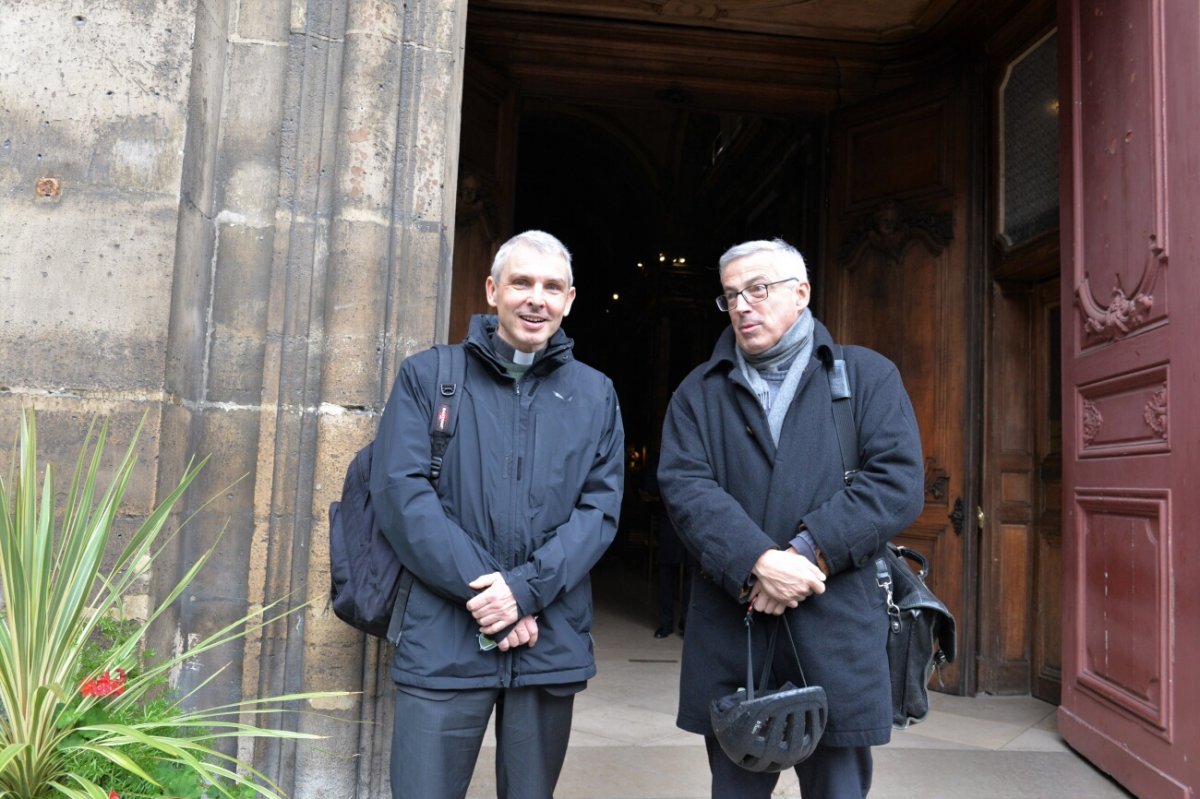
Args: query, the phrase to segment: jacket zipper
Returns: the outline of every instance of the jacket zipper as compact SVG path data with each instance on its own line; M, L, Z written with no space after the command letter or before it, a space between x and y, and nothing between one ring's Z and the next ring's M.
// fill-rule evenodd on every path
M523 462L522 464L520 433L522 409L522 393L519 379L513 381L513 394L515 401L512 438L514 454L516 459L515 478L511 484L509 521L512 525L516 524L517 511L520 507L519 496L521 485ZM515 652L511 650L502 653L501 678L501 685L506 688L511 686ZM510 569L513 565L513 552L515 544L515 530L511 528L507 531L506 551L504 562Z

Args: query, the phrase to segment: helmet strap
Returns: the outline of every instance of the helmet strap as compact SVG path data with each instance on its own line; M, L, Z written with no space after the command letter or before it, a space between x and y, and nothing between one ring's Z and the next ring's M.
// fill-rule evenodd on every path
M759 678L757 692L763 695L767 690L767 682L773 663L779 629L782 626L786 632L800 676L802 687L808 687L792 631L785 612L777 618L770 634L766 655ZM753 678L753 658L752 645L753 607L747 609L744 623L747 631L747 668L746 691L747 699L752 701L755 697L755 684Z

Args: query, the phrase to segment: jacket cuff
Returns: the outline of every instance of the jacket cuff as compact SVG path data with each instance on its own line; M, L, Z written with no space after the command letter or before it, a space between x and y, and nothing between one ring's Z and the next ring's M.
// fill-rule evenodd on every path
M817 566L827 577L830 573L829 565L818 547L814 537L805 524L801 523L798 529L798 533L789 543L801 555Z
M534 614L537 610L533 591L528 582L518 569L510 572L502 572L505 580L516 601L518 608L518 618Z

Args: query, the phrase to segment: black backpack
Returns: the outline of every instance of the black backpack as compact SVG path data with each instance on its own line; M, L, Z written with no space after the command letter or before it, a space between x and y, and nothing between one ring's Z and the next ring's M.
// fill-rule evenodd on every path
M337 618L364 632L397 644L406 603L413 579L411 572L403 567L394 549L378 525L372 508L369 488L373 449L374 441L359 451L347 469L340 501L331 502L329 513L329 545L331 565L330 604ZM436 485L449 440L455 431L466 368L466 355L463 346L437 345L438 375L430 426L431 448L431 481Z

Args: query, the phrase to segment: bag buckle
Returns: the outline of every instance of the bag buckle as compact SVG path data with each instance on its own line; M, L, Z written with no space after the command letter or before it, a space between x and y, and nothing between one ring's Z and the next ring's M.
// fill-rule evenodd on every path
M894 602L892 579L887 569L886 563L882 558L877 560L877 583L885 594L890 627L893 633L899 633L901 629L901 616L900 609Z

